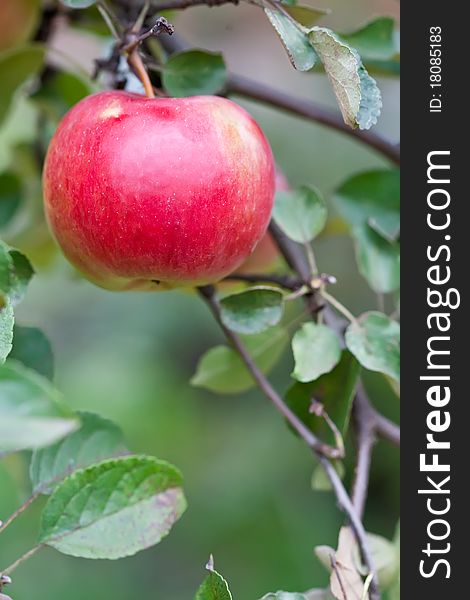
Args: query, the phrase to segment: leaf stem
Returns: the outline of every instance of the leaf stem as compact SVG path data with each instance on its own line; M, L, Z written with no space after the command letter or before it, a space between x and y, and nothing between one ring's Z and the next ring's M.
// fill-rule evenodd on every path
M30 497L19 507L15 511L7 520L0 524L0 533L6 530L9 525L19 516L31 506L34 502L40 495L40 492L36 492Z
M34 547L24 554L8 567L0 572L3 575L10 575L14 571L24 562L30 558L40 550L44 547L44 544L39 544Z
M342 314L352 323L356 322L356 318L346 307L333 296L324 290L322 290L321 294L324 299L328 302Z
M313 249L310 243L305 241L304 245L311 272L311 276L312 278L318 275L318 270L314 253Z

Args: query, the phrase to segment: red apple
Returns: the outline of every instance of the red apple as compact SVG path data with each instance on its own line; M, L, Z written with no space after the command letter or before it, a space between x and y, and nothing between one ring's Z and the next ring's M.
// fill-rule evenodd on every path
M55 237L67 258L89 279L101 287L116 290L168 289L179 286L193 286L216 282L240 266L265 234L271 213L274 193L274 164L271 149L259 125L240 107L226 98L207 96L186 98L152 99L121 91L111 91L89 96L77 104L62 120L51 142L46 159L43 181L46 216Z
M269 232L265 234L253 252L241 266L237 269L236 273L243 274L259 274L270 270L276 262L279 256L279 251L276 243ZM290 187L285 175L278 169L276 169L275 178L275 187L276 191L289 191Z

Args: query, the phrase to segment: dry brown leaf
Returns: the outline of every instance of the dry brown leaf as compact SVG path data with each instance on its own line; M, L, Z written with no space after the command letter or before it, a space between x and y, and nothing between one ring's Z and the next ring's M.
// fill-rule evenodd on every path
M350 527L343 527L340 531L338 542L338 548L334 557L332 567L333 567L330 578L330 582L331 592L337 600L369 600L369 593L364 594L364 582L358 570L355 558L356 548L356 543L354 535Z

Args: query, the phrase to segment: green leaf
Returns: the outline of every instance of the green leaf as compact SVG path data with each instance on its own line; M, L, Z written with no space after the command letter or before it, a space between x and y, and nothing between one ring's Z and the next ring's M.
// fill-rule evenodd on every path
M313 27L309 34L309 39L322 62L335 94L345 123L353 128L368 129L376 124L382 105L381 95L376 83L368 74L361 61L359 54L345 43L330 29L318 27Z
M305 324L293 335L292 346L295 363L295 367L291 377L301 382L309 382L315 380L322 375L331 371L339 362L341 355L341 350L339 340L334 331L325 325L310 322Z
M14 317L13 307L10 300L0 295L0 301L2 305L0 309L0 364L4 363L12 348L13 337Z
M186 509L186 502L182 489L182 477L180 472L170 464L151 457L139 456L130 456L105 461L74 473L59 484L45 506L41 520L39 543L51 546L65 554L84 558L103 559L116 559L132 555L157 543L167 534Z
M9 172L0 174L0 227L4 227L7 226L15 215L21 203L22 187L20 179L13 173Z
M236 351L227 346L216 346L205 353L199 361L195 375L191 379L191 385L205 388L217 393L234 394L246 391L255 386L254 380ZM258 367L265 373L269 372L280 358L288 342L288 337L286 331L278 326L260 334L243 337L244 343Z
M4 243L0 241L0 292L4 297L8 297L13 306L17 305L23 298L30 280L34 271L27 257L18 251L9 247Z
M27 258L19 252L11 248L6 244L0 240L0 364L2 364L12 349L14 318L13 308L23 297L30 279L33 273L33 269Z
M43 65L45 53L45 49L38 45L30 45L22 48L17 48L0 53L0 79L2 88L2 92L0 96L0 125L7 114L16 91L31 77L37 74Z
M387 60L393 58L398 50L395 38L395 24L393 18L387 17L379 17L367 23L358 30L347 34L341 34L341 39L358 51L364 61L369 60Z
M213 560L212 555L206 567L209 573L199 588L195 596L194 600L232 600L232 596L226 580L218 572L214 570Z
M222 54L199 50L191 50L175 54L170 57L164 67L162 78L164 87L170 95L177 97L212 94L219 92L224 88L227 77L226 67Z
M320 193L312 187L303 186L294 191L282 192L276 193L273 215L274 220L287 236L299 243L306 243L311 241L321 232L325 225L327 218L327 210L325 202Z
M400 380L400 325L384 314L377 312L369 312L363 314L357 321L348 326L345 336L346 345L351 352L366 369L383 373L398 381Z
M365 67L361 64L358 68L360 83L360 93L361 97L359 111L356 116L355 120L357 127L362 130L367 130L376 124L382 108L382 98L380 90L377 85L376 81L370 76Z
M34 492L40 492L44 494L50 494L58 482L76 470L81 469L110 458L114 458L128 453L121 429L112 422L96 414L84 412L78 413L81 423L81 428L51 446L37 450L33 453L30 466L30 477Z
M13 361L0 366L0 450L10 452L22 450L39 448L53 443L75 430L79 426L79 422L75 415L63 404L62 396L45 378Z
M260 599L262 600L307 600L307 598L304 594L287 592L283 591L279 591L275 593L271 593L267 594Z
M20 252L14 249L10 249L9 253L12 265L10 273L11 276L9 289L3 291L7 293L13 305L16 306L23 298L30 280L34 274L34 270L28 258Z
M294 5L287 5L283 4L282 9L286 12L297 22L306 27L311 27L319 20L332 11L325 9L316 8L304 5L292 4Z
M244 334L251 334L260 333L280 322L283 312L283 295L278 289L260 286L232 295L224 297L220 302L221 314L221 319L225 326L234 331Z
M10 358L17 360L29 368L52 380L54 371L54 360L51 345L49 341L42 331L34 327L27 327L15 325L13 339L13 347L10 354Z
M91 6L96 3L97 0L60 0L65 6L76 9L80 9L87 8Z
M317 63L318 57L310 42L307 34L303 27L288 15L284 14L277 9L265 8L265 12L269 20L276 31L284 47L293 66L300 71L308 71Z
M342 352L340 361L332 371L323 375L315 381L306 384L302 383L294 383L287 392L285 400L288 405L303 422L320 438L333 445L335 444L335 437L323 418L316 415L310 411L313 398L322 403L325 410L343 436L345 436L349 425L351 409L355 390L360 370L359 362L346 350Z
M355 227L353 233L356 243L356 255L360 273L364 276L373 290L379 293L389 293L398 289L400 285L400 248L398 242L392 242L386 239L366 223L364 225Z
M334 195L335 205L343 218L347 220L352 226L360 226L367 223L380 234L392 241L396 240L399 234L400 226L400 170L373 170L356 175L344 182Z

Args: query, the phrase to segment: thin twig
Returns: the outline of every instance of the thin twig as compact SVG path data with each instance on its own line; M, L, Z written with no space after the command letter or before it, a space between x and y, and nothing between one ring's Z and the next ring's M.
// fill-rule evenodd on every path
M17 509L15 511L9 518L0 525L0 533L6 530L9 525L19 516L32 505L35 500L40 496L40 492L36 492L30 497Z
M102 17L112 34L116 39L119 39L122 32L122 28L120 23L113 11L109 6L106 0L98 0L97 7Z
M376 430L379 435L390 442L396 446L400 447L400 427L379 413L375 411Z
M303 246L293 241L285 235L281 229L276 224L273 220L272 220L269 226L269 230L284 258L290 268L297 273L303 284L310 284L311 277L310 268Z
M18 567L24 562L30 558L45 546L43 544L39 544L34 547L23 555L8 567L4 569L4 570L0 572L3 575L10 575Z
M362 384L359 384L354 403L354 420L356 432L357 446L357 454L354 481L352 491L352 501L358 515L362 519L368 494L371 460L373 448L376 441L376 427L375 414L363 390Z
M323 419L325 423L332 433L335 440L336 446L340 451L342 456L345 456L345 452L344 441L343 437L340 431L325 409L323 403L313 398L310 407L309 412L310 412Z
M149 10L150 8L150 0L145 0L145 1L133 26L131 30L135 33L139 33L143 26Z
M340 302L333 296L327 293L324 289L321 294L324 299L339 312L348 319L348 321L352 323L356 322L356 319L352 313Z

